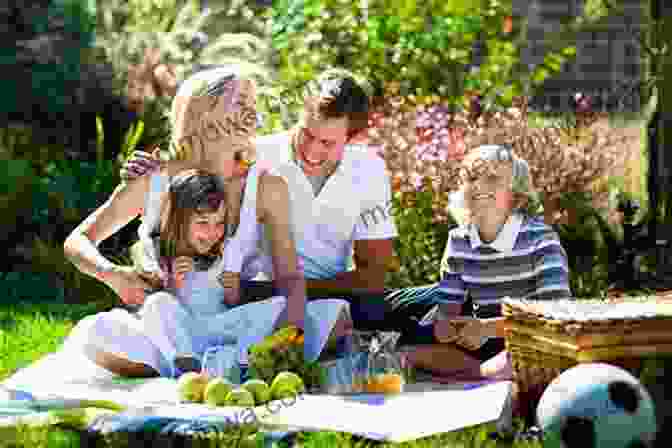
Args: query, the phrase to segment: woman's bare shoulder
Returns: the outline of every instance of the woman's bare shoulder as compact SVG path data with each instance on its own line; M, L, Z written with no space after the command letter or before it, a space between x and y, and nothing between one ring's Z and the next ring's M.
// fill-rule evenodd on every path
M267 172L262 172L259 177L258 200L258 204L262 212L262 216L267 212L273 213L279 210L284 210L287 206L289 198L288 186L287 182L283 177Z

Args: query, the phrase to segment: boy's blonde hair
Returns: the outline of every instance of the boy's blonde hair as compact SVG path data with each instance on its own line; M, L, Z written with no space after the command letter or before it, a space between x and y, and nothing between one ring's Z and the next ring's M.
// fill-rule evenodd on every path
M534 187L532 180L528 163L516 155L508 145L482 145L470 151L463 161L463 166L468 167L478 161L512 164L512 179L511 190L513 194L512 211L520 213L526 216L531 216L540 213L540 205L539 196ZM465 199L464 184L460 189L450 195L449 208L454 217L462 224L470 224L473 211L469 209L469 202Z

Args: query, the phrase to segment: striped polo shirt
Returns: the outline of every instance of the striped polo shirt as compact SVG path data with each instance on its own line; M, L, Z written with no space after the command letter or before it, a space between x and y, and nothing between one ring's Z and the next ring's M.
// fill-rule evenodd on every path
M465 294L468 290L474 303L489 315L499 315L500 299L505 297L546 300L571 297L566 253L555 231L543 222L542 217L526 217L515 212L508 219L492 244L481 241L476 225L461 226L450 231L446 248L441 265L441 280L439 284L442 303L457 303L462 304L465 300Z

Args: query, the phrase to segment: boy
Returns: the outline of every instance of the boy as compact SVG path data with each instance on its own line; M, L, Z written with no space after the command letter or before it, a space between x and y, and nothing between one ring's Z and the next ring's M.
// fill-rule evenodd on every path
M502 325L500 300L505 296L538 300L552 300L571 297L566 254L552 228L544 223L542 218L532 215L537 202L532 187L527 163L515 156L509 148L499 145L484 145L471 152L464 161L460 176L461 189L451 197L451 209L463 211L464 222L450 232L441 267L441 282L420 293L406 293L396 299L397 305L410 301L414 302L410 308L424 304L435 305L427 317L434 321L434 325L418 326L418 333L431 332L434 340L442 343L416 347L409 360L418 367L440 372L455 379L482 377L508 379L512 374L510 361L505 349Z

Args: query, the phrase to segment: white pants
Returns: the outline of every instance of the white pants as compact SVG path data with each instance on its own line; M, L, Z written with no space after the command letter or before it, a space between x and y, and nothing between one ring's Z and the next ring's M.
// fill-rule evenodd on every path
M202 315L194 314L170 293L160 291L149 296L136 316L123 309L115 309L84 318L75 327L64 344L69 347L78 346L91 359L95 359L95 353L105 352L127 359L132 362L145 364L155 369L163 376L171 376L173 372L173 360L176 355L185 353L201 356L209 346L238 342L239 349L244 349L270 335L286 305L285 297L276 297L214 314Z
M176 354L186 353L202 356L209 346L237 342L237 349L245 353L249 346L259 342L272 333L286 307L286 298L277 296L260 302L254 302L213 314L194 314L174 296L166 292L158 292L148 296L137 316L121 308L86 317L79 322L65 341L65 346L83 351L89 359L95 359L95 354L101 352L110 353L136 363L142 363L155 369L163 376L173 376L173 361ZM306 308L306 354L309 360L317 359L338 319L344 315L349 316L349 305L347 301L336 299L323 299L309 302Z

